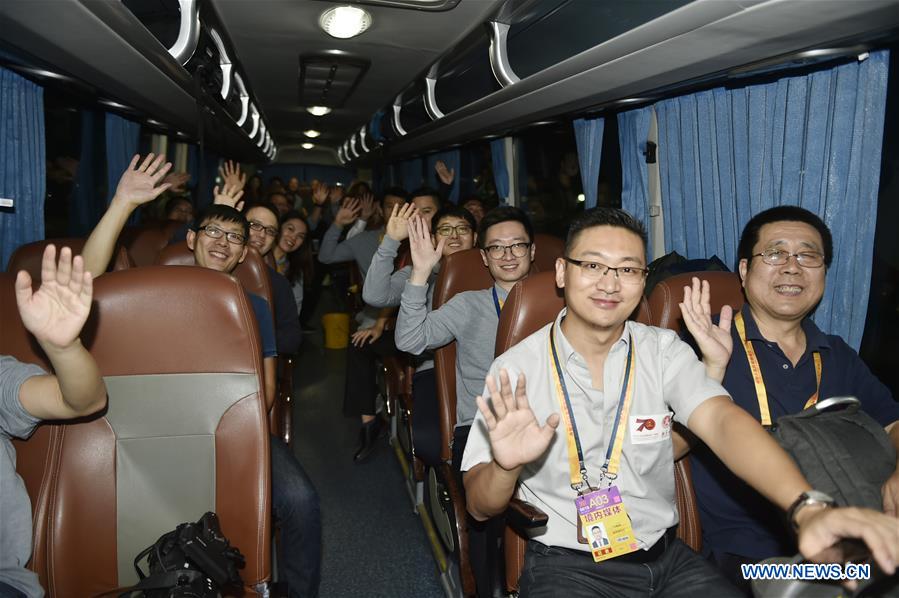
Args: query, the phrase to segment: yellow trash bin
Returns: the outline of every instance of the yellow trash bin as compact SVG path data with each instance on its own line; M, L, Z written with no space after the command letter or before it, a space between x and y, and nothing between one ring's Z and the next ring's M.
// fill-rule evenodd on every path
M322 321L325 337L324 346L328 349L344 349L348 346L349 340L350 318L348 313L336 312L326 314L322 316Z

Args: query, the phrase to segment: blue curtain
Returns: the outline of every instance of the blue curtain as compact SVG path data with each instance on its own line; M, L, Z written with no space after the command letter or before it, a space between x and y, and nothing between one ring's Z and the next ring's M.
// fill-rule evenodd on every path
M604 128L604 118L585 119L575 119L573 123L578 154L581 179L585 197L585 210L595 207L597 203L598 178L599 176Z
M376 142L383 142L385 139L381 129L384 115L383 109L374 114L368 125L369 129L370 138Z
M509 197L509 177L506 162L505 142L503 138L499 138L490 142L490 146L494 180L495 186L500 205L507 204Z
M87 237L106 209L105 190L105 166L100 158L103 152L103 123L99 113L84 108L81 112L81 129L79 163L70 205L69 234L76 237Z
M400 182L407 192L411 192L422 186L424 181L423 174L423 160L420 158L414 158L400 162L399 166L400 178Z
M436 189L440 188L442 184L437 175L435 168L437 161L443 161L449 170L454 170L455 174L452 185L450 189L448 199L451 203L456 204L459 202L460 190L461 168L461 152L459 148L429 155L426 159L426 184Z
M674 250L692 259L716 254L729 264L736 264L736 243L743 226L752 215L776 205L797 204L821 216L834 234L834 256L824 296L813 318L822 330L842 336L854 349L860 346L868 302L870 269L872 258L886 96L889 52L873 52L867 59L802 76L787 77L768 84L735 89L715 89L661 102L656 106L659 126L660 174L665 220L666 250Z
M140 124L133 122L110 113L106 113L105 122L106 155L107 177L107 194L106 205L108 205L115 193L118 182L123 173L128 167L134 155L138 153L138 146L140 138ZM134 225L140 221L140 210L135 210L129 219L129 224Z
M44 205L46 190L46 163L43 88L6 69L0 68L0 198L14 199L13 208L0 208L0 263L5 267L14 250L20 245L44 238Z
M646 147L652 114L653 107L645 107L618 114L618 118L622 173L622 208L640 220L648 227L649 221L649 204L648 171L645 156ZM654 256L651 237L647 249L647 256Z

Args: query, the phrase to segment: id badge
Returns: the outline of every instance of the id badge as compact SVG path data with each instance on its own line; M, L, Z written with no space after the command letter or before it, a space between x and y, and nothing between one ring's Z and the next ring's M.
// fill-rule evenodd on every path
M639 547L617 486L612 486L606 489L594 490L579 496L575 500L578 516L578 541L589 546L595 562L599 562L636 551Z

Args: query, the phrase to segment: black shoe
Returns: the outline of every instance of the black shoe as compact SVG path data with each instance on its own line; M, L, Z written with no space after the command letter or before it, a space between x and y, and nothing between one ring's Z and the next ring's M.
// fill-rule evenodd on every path
M377 417L376 419L363 425L360 431L360 435L359 446L354 455L354 460L357 464L368 459L377 447L377 442L380 437L381 429L381 422Z

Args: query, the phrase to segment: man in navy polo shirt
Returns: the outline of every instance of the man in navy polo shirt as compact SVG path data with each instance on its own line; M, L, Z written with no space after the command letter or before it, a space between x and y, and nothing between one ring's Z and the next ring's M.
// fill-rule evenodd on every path
M725 306L716 325L708 317L708 283L694 279L681 305L685 323L700 348L708 375L721 383L739 405L765 425L782 416L802 411L813 398L851 395L860 398L863 409L886 429L894 445L899 449L899 404L859 357L839 336L824 334L809 317L824 293L826 271L832 260L832 236L821 218L797 206L781 206L759 213L746 224L738 246L739 271L747 302L736 316ZM783 522L780 510L727 470L705 445L693 449L693 481L702 522L704 551L734 583L748 589L738 565L795 552L794 541ZM899 467L882 488L885 513L899 517ZM753 380L750 362L755 360L763 377L759 388ZM769 415L762 413L766 403Z

